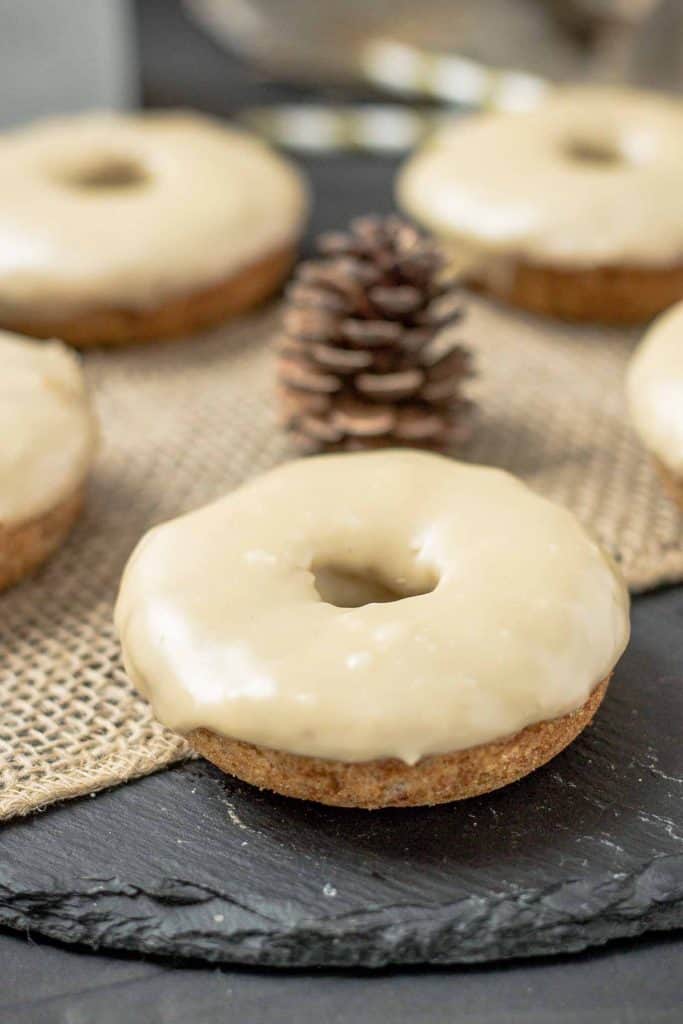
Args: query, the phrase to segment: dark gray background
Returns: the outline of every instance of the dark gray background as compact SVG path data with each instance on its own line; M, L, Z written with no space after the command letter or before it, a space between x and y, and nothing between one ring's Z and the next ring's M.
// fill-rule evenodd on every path
M99 1022L252 1020L305 1022L316 1020L474 1021L486 1024L553 1022L680 1022L683 940L672 935L649 937L573 957L487 967L375 974L319 972L313 974L220 969L191 964L153 963L133 956L111 957L67 949L9 932L0 934L0 962L5 968L0 1003L1 1021L94 1021ZM277 88L246 72L187 22L175 4L162 0L141 0L139 12L144 99L150 105L190 105L229 115L244 105L297 95L297 90ZM342 223L355 212L389 208L392 161L355 157L309 159L306 163L314 183L317 210L313 230ZM647 624L653 647L665 651L673 645L673 630L683 619L682 589L636 602L635 615Z
M483 1024L681 1024L681 941L670 936L649 938L574 957L488 967L372 974L277 972L209 968L201 965L154 964L135 958L115 958L69 951L13 936L0 936L0 961L3 971L0 1017L2 1024L205 1024L237 1021L247 1024Z

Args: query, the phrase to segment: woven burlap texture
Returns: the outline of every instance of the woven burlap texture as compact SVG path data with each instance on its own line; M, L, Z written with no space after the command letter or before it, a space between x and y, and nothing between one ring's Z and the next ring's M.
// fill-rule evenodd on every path
M137 540L148 527L223 494L248 477L289 457L288 444L275 426L272 355L268 344L278 324L274 309L212 334L178 342L86 355L85 363L102 428L102 447L92 475L86 512L69 541L38 577L0 596L0 692L4 709L0 729L0 816L5 818L148 773L187 754L183 741L154 722L145 702L133 692L124 675L112 623L112 609L122 568ZM478 374L470 389L479 406L474 439L460 457L501 467L522 476L534 489L572 508L618 558L633 591L683 579L683 520L665 496L654 468L627 426L622 377L636 336L619 332L561 326L507 312L473 299L466 324L457 331L475 350Z

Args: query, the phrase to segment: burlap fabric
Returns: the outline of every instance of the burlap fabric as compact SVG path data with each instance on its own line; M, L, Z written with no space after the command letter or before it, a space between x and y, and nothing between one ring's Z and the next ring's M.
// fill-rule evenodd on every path
M92 477L86 513L69 542L37 578L0 596L0 689L3 711L0 733L0 817L10 817L63 798L89 792L152 771L187 754L182 740L158 726L125 680L112 625L112 608L122 567L140 535L153 524L208 501L288 456L287 444L274 425L272 357L268 347L278 312L271 311L201 338L122 351L88 354L85 362L102 426L102 449ZM559 326L499 310L475 299L466 324L458 330L476 349L479 377L471 387L480 409L473 441L462 457L499 466L522 476L535 489L572 508L618 558L633 591L683 578L683 519L665 497L653 466L634 438L626 421L622 378L635 335Z

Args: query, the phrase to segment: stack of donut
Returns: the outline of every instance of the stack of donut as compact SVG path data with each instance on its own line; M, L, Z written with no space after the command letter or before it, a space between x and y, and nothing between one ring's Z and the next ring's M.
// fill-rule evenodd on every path
M128 674L164 724L187 735L193 747L225 770L261 787L323 803L371 808L437 803L483 793L518 779L556 755L595 714L629 635L629 597L617 568L571 513L539 497L506 473L424 453L388 451L298 460L255 479L216 503L154 529L136 549L122 579L115 618ZM288 274L304 223L307 191L296 171L252 137L195 114L85 116L48 122L0 139L0 324L11 331L83 346L123 344L185 334L243 311L271 294ZM625 91L569 89L530 113L474 116L439 135L408 161L397 181L399 203L444 241L473 285L526 310L582 321L641 322L683 299L683 103ZM95 450L94 418L79 365L61 343L36 341L0 334L0 587L19 581L55 549L76 517ZM683 499L683 305L658 321L630 369L629 398L635 425L661 466L673 493Z

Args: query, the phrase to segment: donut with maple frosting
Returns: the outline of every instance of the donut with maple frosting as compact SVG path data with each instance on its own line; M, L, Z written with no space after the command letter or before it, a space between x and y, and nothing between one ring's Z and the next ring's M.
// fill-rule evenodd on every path
M683 175L683 101L626 89L587 86L560 89L534 110L521 113L488 113L463 119L434 137L407 162L396 184L400 204L417 220L435 231L464 263L463 272L480 287L513 304L538 312L572 319L620 323L644 321L683 297L683 210L680 200L680 182Z
M0 331L0 590L17 582L41 565L63 541L77 517L82 504L84 483L94 456L97 434L95 421L79 362L74 354L57 342L42 343Z
M574 738L593 716L629 634L628 595L616 568L569 512L537 496L510 474L415 451L328 455L291 463L255 479L218 502L152 530L142 541L125 571L116 608L116 623L127 671L162 723L187 735L191 745L222 768L261 787L326 803L367 807L444 802L490 790L518 778L542 764Z
M97 113L50 119L0 136L0 325L41 337L56 336L76 345L130 342L178 334L215 323L262 300L279 285L291 265L306 213L306 190L298 171L254 137L209 117L187 112L135 114Z

